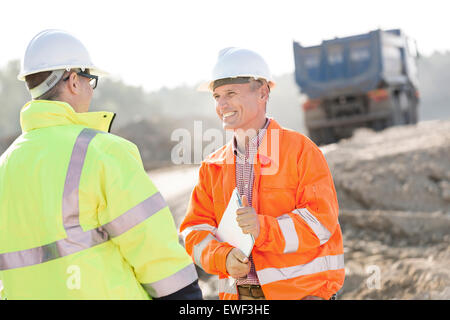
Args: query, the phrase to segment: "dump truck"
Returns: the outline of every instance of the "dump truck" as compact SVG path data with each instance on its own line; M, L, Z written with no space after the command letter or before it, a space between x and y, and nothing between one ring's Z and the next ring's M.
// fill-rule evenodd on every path
M311 139L318 145L332 143L344 138L350 137L355 129L361 127L368 127L378 131L391 126L417 123L419 99L417 63L418 54L415 41L404 34L400 29L384 30L378 29L368 33L322 41L321 45L304 47L299 42L293 41L295 68L295 80L301 91L308 98L303 104L305 126Z

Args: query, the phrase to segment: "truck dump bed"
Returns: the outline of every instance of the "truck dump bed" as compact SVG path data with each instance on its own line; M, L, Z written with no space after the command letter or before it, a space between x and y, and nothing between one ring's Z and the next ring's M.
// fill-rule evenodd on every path
M311 99L334 96L344 94L359 92L363 93L379 87L381 83L390 84L400 84L409 81L416 82L416 71L413 63L409 59L410 55L404 53L407 48L407 40L400 30L376 30L365 34L322 41L322 45L307 47L302 47L298 42L294 42L295 78L302 92L308 95Z

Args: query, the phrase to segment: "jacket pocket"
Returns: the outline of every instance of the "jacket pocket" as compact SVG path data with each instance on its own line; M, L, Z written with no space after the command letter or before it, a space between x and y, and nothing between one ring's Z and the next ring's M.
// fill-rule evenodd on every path
M288 213L295 209L296 205L296 198L297 186L294 180L287 176L266 177L265 182L261 184L260 195L261 210L262 212L276 217L283 214Z

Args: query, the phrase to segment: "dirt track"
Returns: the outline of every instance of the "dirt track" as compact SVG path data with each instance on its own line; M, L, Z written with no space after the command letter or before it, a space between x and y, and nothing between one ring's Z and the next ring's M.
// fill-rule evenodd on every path
M357 132L352 138L322 148L333 175L340 205L340 223L344 236L346 278L344 286L339 293L339 299L450 299L450 202L450 121L432 121L413 126L391 128L379 133L364 129ZM150 172L150 176L168 200L178 227L185 212L191 190L197 178L197 167L186 167ZM206 299L217 299L217 277L208 275L199 270L201 286ZM174 195L172 189L179 190Z

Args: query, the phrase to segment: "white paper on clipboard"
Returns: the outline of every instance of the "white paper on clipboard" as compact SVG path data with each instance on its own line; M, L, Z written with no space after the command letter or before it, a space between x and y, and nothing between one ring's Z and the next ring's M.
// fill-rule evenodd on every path
M226 242L235 247L238 248L248 257L250 256L254 243L254 237L250 234L244 234L238 224L236 220L236 211L241 205L241 201L239 193L236 187L232 194L231 198L219 224L216 235L219 241Z

